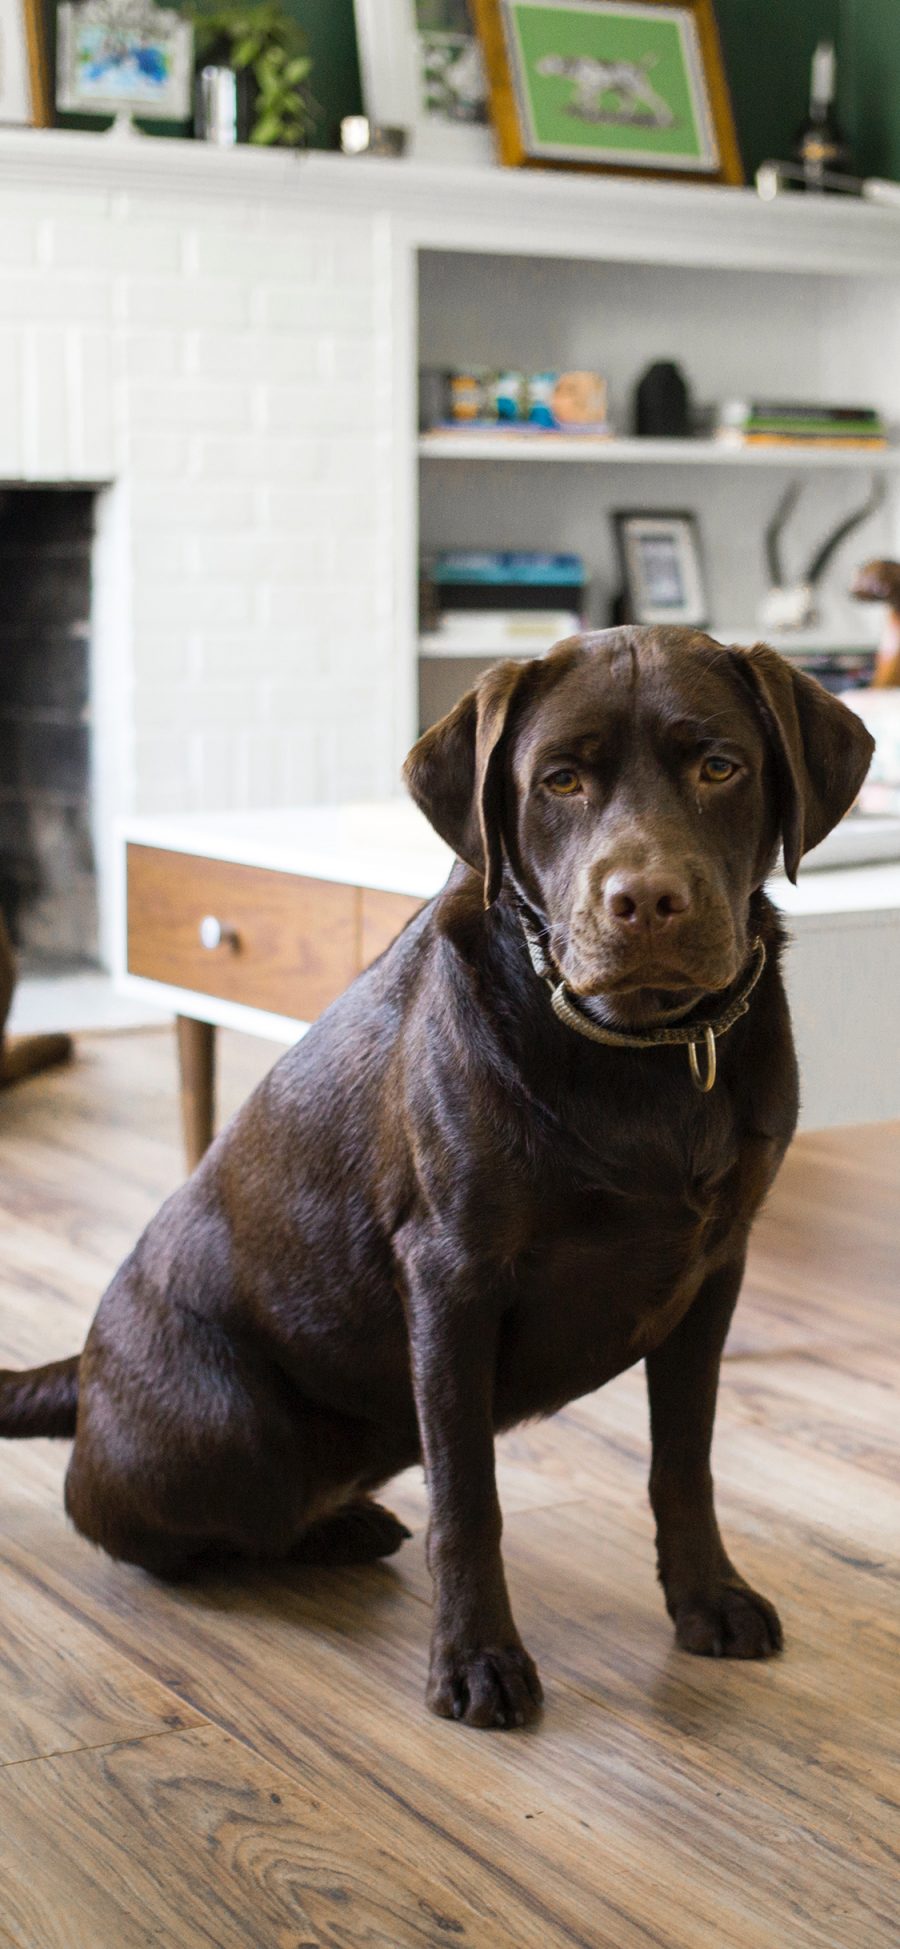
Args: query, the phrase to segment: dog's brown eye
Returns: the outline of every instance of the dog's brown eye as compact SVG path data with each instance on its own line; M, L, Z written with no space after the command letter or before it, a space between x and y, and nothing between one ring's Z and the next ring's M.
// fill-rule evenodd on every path
M578 792L581 788L580 777L574 769L568 768L561 768L547 776L545 782L548 788L556 794L562 796L569 796Z
M717 783L724 782L731 778L737 769L736 764L724 756L711 755L702 762L700 773L701 779L707 782Z

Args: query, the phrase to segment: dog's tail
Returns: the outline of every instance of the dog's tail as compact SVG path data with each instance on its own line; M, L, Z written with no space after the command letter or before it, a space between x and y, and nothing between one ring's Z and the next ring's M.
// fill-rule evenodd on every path
M63 1437L73 1436L76 1428L80 1354L68 1359L51 1363L42 1367L20 1372L0 1369L0 1438L22 1438L40 1436Z

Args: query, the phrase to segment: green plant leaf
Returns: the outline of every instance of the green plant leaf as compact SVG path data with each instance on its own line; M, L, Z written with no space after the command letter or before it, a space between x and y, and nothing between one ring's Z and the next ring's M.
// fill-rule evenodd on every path
M259 58L261 45L258 36L249 35L243 39L233 44L231 57L234 65L238 70L249 66Z
M281 133L281 123L280 118L277 114L271 113L260 118L253 127L250 138L251 143L260 146L269 146L277 143Z
M194 24L195 57L199 62L210 55L227 60L237 71L251 70L257 90L251 139L257 146L300 146L314 128L322 112L305 86L313 66L308 49L308 38L296 19L286 11L282 0L261 0L254 5L245 0L183 0L180 12Z

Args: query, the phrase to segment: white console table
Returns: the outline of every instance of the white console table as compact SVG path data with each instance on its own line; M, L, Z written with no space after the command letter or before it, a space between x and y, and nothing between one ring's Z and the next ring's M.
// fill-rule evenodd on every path
M117 980L123 991L171 1010L178 1017L186 1139L192 1162L203 1152L212 1124L215 1027L231 1027L290 1043L311 1019L382 949L421 903L441 888L453 858L409 800L368 804L129 820L120 828ZM791 931L786 967L802 1073L802 1124L808 1128L900 1117L900 862L830 867L862 843L847 823L816 852L818 869L805 865L796 889L776 875L769 888ZM870 852L890 844L890 829L873 825Z

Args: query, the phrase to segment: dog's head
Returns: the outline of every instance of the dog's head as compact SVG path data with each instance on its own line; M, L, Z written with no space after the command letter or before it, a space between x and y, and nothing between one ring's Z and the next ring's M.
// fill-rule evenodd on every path
M484 880L485 904L494 902L505 877L541 920L555 962L569 985L603 1019L623 1027L673 1018L736 979L747 954L748 902L774 865L780 841L792 881L802 855L817 844L851 806L871 760L873 739L854 713L766 646L746 651L725 648L703 634L681 629L621 628L568 639L541 660L498 664L413 748L404 770L411 794L438 832Z

